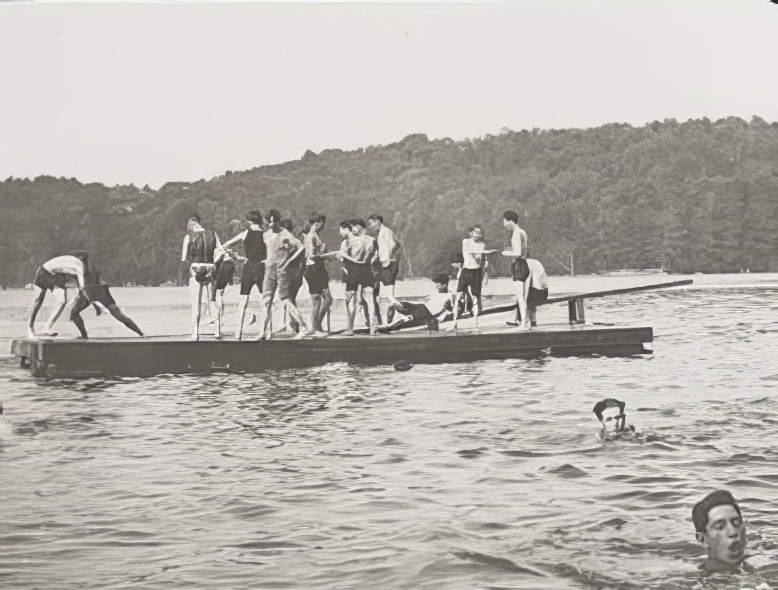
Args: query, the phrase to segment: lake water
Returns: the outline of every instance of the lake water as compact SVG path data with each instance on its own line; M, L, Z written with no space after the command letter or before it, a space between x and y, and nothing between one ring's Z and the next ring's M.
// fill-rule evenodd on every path
M653 355L624 358L553 358L414 367L408 372L333 364L318 368L247 375L167 376L145 379L35 381L11 359L0 360L0 507L0 587L17 589L332 588L563 588L680 589L778 588L778 433L778 275L696 275L693 287L592 300L586 313L589 320L654 326ZM741 503L748 526L749 551L756 574L701 576L702 546L695 541L690 507L707 492L719 487L730 489ZM189 314L185 289L114 289L118 304L150 334L187 333ZM644 441L599 442L593 403L610 395L627 401L628 420L648 435ZM0 344L6 352L11 338L23 335L31 291L0 291ZM683 278L682 276L552 278L552 293L595 290ZM127 334L115 320L85 312L91 335ZM498 300L509 292L509 282L497 280L485 289ZM540 322L566 317L563 305L539 311ZM399 286L400 294L420 295L430 284L421 282ZM235 316L236 288L227 312Z

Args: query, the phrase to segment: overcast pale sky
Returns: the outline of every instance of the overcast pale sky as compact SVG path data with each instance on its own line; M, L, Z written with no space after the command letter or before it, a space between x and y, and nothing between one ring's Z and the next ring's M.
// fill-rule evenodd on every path
M446 4L354 3L119 3L0 2L0 178L54 175L112 184L160 185L170 180L195 180L301 157L306 150L346 149L394 142L411 133L460 139L500 133L500 129L588 127L616 121L640 125L655 120L758 115L770 121L778 121L778 6L765 0L520 0L509 3Z

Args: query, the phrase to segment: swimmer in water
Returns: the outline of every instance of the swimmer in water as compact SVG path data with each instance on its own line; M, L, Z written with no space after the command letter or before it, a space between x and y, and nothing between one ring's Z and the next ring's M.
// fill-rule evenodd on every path
M707 559L701 567L708 572L738 572L745 563L746 537L746 527L738 504L731 493L725 490L717 490L710 493L697 503L692 510L692 520L695 527L695 536L698 541L707 545Z
M605 440L612 440L620 438L640 438L633 424L627 424L625 410L626 402L613 398L606 398L596 403L593 409L593 412L601 423L602 428L599 432L600 439Z

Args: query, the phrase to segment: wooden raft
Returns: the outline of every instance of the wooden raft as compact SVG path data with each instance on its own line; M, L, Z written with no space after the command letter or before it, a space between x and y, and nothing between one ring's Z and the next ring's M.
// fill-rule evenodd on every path
M495 328L478 332L464 331L418 331L370 336L333 336L317 339L276 338L269 341L200 340L196 341L167 337L121 338L78 340L54 340L22 339L12 341L12 353L20 359L21 366L30 368L35 377L76 378L99 376L148 376L162 374L229 372L250 372L318 366L335 362L363 365L391 365L401 360L414 364L459 363L491 359L534 358L548 355L561 356L594 354L620 356L650 352L644 345L653 341L652 327L564 326L523 331Z

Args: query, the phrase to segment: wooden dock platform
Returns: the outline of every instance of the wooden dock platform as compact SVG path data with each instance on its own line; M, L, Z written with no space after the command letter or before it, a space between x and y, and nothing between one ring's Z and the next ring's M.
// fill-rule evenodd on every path
M340 335L311 339L276 338L266 341L206 340L195 341L174 337L97 338L86 340L58 339L19 339L12 342L12 354L20 359L21 366L29 368L34 376L43 378L134 377L170 374L222 372L253 372L315 366L336 362L364 365L391 365L402 360L413 364L456 363L491 359L532 358L545 355L562 356L599 354L609 356L624 356L651 352L645 345L653 341L652 327L625 327L570 325L539 327L528 332L495 327L478 331L439 331L415 330L388 334L347 336Z

